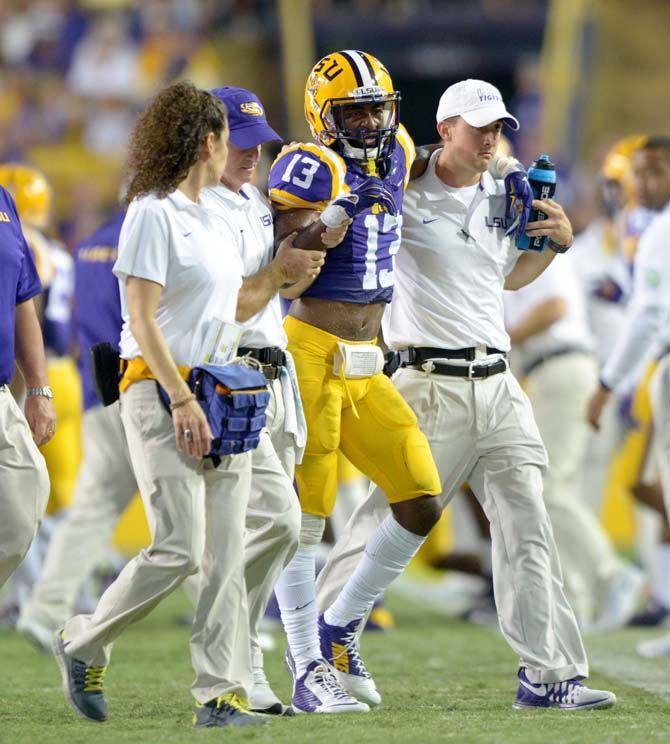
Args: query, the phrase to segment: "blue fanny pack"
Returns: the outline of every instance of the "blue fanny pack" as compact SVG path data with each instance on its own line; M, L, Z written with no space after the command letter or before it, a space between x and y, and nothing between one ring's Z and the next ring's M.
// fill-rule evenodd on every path
M208 366L196 367L191 370L187 383L204 411L213 436L212 449L205 457L212 458L217 466L222 456L237 454L255 449L259 445L260 434L266 422L265 412L269 401L269 395L265 375L257 370L240 364L233 363L223 366ZM158 388L161 399L169 412L170 400L164 389L159 384Z

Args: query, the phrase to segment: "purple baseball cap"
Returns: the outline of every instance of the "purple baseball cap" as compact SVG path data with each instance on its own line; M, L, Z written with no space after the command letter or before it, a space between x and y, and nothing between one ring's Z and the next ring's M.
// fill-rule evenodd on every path
M244 149L263 144L270 141L282 141L281 137L268 125L263 107L258 97L250 91L241 87L226 86L210 90L214 96L225 104L228 110L228 118L230 134L230 140L238 149Z

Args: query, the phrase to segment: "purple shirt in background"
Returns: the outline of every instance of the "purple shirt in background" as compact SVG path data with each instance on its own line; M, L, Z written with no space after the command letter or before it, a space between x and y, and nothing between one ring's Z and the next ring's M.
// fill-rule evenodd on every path
M125 211L119 211L111 220L101 226L89 237L81 242L75 249L75 278L73 324L79 349L78 366L82 382L84 410L100 404L93 387L90 365L90 347L98 343L109 342L118 349L122 322L118 281L111 271L117 257L119 236L125 215Z
M13 377L15 354L15 335L16 305L24 302L39 294L42 289L32 254L24 238L17 211L12 197L4 188L0 186L0 386L8 384Z

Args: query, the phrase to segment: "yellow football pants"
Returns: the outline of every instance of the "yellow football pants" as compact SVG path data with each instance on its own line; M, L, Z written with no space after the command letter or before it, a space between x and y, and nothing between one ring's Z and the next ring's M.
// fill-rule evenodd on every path
M67 507L71 504L76 479L82 455L81 447L82 401L81 384L74 360L70 357L48 358L48 375L49 383L54 392L54 405L56 416L56 433L48 443L39 449L45 458L51 484L50 496L47 508L47 514L54 514Z
M294 358L308 430L306 447L302 464L296 467L296 479L303 512L325 517L332 513L337 491L339 447L351 463L382 489L392 504L425 495L441 494L441 485L427 439L420 430L415 414L389 380L381 373L368 378L343 380L333 375L333 359L340 338L289 316L284 320L289 341L288 348Z

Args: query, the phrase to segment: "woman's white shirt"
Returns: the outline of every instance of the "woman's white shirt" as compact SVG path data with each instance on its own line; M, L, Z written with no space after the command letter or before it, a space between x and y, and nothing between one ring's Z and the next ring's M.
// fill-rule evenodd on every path
M204 354L203 343L212 322L234 323L239 289L242 283L243 267L238 252L231 243L230 234L221 229L221 223L201 205L192 201L177 189L165 198L150 195L136 199L130 204L120 234L118 254L113 273L119 278L123 324L120 344L121 358L131 359L141 355L140 348L130 329L126 292L126 279L132 276L152 281L163 286L157 310L156 320L167 342L174 360L179 365L194 366L202 362Z

